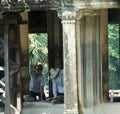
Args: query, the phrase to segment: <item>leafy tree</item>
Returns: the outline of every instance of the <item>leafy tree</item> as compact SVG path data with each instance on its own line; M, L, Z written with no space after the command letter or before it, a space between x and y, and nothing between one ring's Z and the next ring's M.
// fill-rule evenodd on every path
M39 33L41 34L29 34L29 58L30 64L37 64L35 63L39 62L43 64L47 64L47 56L48 52L47 47L47 34Z
M109 41L108 39L109 43L108 41L109 45L109 85L110 89L119 89L120 87L120 74L119 65L120 67L119 60L119 25L117 24L109 24L108 27L108 33Z

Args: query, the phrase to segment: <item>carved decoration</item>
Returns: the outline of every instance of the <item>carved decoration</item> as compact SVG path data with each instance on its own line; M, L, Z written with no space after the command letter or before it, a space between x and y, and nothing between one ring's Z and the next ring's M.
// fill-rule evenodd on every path
M44 9L52 9L57 8L57 6L59 2L56 0L1 0L0 3L0 9L1 13L3 10L4 12L7 11L15 11L13 12L17 11L16 12L20 11L29 10L34 10L32 9L36 10L41 8Z
M78 10L79 9L85 9L92 8L90 9L106 8L116 8L120 7L119 2L120 4L119 0L1 0L0 3L0 10L3 11L18 11L22 10L22 11L30 9L29 10L41 9L39 8L46 9L56 9L54 10L61 9L66 9L73 8Z
M65 24L69 23L67 24L74 23L75 23L76 12L74 10L72 11L68 10L64 10L62 11L58 11L58 16L62 21L62 23L67 23Z

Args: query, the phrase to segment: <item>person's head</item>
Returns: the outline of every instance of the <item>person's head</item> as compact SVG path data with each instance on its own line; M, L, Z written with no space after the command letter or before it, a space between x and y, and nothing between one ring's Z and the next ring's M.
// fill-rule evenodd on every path
M43 66L40 64L36 66L36 73L37 75L41 75L42 74Z

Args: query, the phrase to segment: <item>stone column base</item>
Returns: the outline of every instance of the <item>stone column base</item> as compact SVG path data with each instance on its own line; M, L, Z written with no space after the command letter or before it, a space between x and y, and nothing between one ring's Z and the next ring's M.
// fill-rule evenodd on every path
M68 111L64 111L64 114L81 114L77 111L70 110Z

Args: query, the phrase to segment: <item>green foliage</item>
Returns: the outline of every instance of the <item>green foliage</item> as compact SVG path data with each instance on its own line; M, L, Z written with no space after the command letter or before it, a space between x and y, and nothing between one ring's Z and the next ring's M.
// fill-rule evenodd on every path
M119 62L119 45L120 47L119 42L119 25L117 24L109 24L108 27L108 35L109 41L108 39L109 47L109 88L112 89L119 89L120 85L120 78L119 74L120 76L119 65L120 67Z
M35 64L39 62L43 64L47 64L47 56L48 52L47 47L47 34L41 34L43 33L39 34L29 34L29 41L30 39L29 48L29 58L30 64Z

